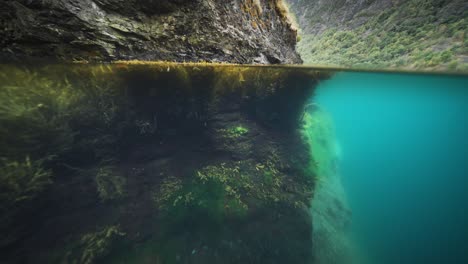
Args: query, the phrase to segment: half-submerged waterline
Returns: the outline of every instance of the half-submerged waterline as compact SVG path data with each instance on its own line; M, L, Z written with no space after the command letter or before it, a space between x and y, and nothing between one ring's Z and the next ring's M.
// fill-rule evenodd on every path
M348 201L346 193L360 192L347 185L342 185L342 178L348 175L341 163L347 164L348 144L340 135L347 132L328 101L313 96L316 87L342 77L329 70L303 67L279 67L231 65L120 62L106 65L77 64L32 66L0 65L0 159L1 216L0 262L19 263L294 263L302 264L363 263L368 254L348 232L353 225L355 200ZM426 74L417 78L431 78ZM340 85L347 86L346 78ZM356 77L360 73L347 73ZM324 93L331 89L319 89Z

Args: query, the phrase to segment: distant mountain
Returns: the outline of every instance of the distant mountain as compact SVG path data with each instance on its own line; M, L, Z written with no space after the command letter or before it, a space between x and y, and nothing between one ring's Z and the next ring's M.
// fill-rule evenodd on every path
M464 0L321 0L288 0L291 10L295 13L302 32L302 38L298 45L298 49L306 63L358 67L391 67L446 70L468 71L468 44L467 40L468 22L468 2Z

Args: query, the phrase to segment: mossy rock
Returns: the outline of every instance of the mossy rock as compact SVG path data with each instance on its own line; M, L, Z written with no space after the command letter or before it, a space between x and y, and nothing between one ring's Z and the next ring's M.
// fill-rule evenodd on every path
M0 260L10 263L57 263L69 257L79 263L119 263L117 255L131 263L140 263L149 257L152 262L231 263L247 262L254 263L301 263L311 257L311 219L307 213L314 186L314 171L310 170L310 146L301 136L300 130L305 104L318 80L330 75L306 69L247 67L228 65L121 62L109 65L49 65L27 68L8 65L0 65L0 108L0 143L3 174L22 184L7 196L10 201L27 200L27 207L1 201L2 208L11 207L15 209L7 221L1 222L5 240ZM27 220L36 215L34 225Z

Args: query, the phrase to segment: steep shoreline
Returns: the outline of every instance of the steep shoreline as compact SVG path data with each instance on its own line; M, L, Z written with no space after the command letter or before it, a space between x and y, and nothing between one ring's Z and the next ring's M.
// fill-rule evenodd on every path
M313 64L376 69L408 69L464 72L468 72L468 57L466 28L468 27L467 13L468 5L466 1L460 0L420 0L398 1L389 0L343 1L339 0L323 1L288 0L302 30L301 40L298 44L298 50L304 60L308 64Z
M272 64L283 63L287 64L302 63L299 55L295 52L296 34L282 8L282 0L232 0L227 2L219 0L199 0L195 1L177 0L152 1L88 0L63 0L55 1L33 0L10 0L4 2L0 10L0 59L6 61L36 58L66 61L112 61L121 59L160 60L181 62L190 61L228 62L245 64L252 63Z

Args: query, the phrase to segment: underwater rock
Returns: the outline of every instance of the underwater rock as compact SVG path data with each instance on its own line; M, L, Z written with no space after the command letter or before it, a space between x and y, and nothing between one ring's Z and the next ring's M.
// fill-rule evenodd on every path
M314 169L316 177L316 183L311 208L311 212L314 223L313 230L314 260L313 264L344 264L363 263L359 257L348 229L351 223L351 212L343 186L340 173L338 167L341 155L335 134L333 121L330 115L317 104L311 104L306 107L306 112L304 116L304 126L303 135L306 141L312 146L311 157L314 161Z
M313 257L312 220L309 209L315 183L310 144L304 140L301 131L304 106L318 82L329 74L306 69L255 66L245 67L207 64L139 63L115 63L107 65L49 65L33 67L0 66L0 123L0 158L14 162L27 160L27 170L18 178L16 166L3 166L0 190L30 182L41 172L49 172L43 178L48 181L28 193L32 199L21 200L22 192L9 192L6 200L0 200L1 217L0 222L0 262L11 263L123 263L201 263L308 263Z
M137 0L124 1L118 0L60 0L56 1L34 0L7 0L2 2L0 9L0 60L19 60L23 58L50 58L68 61L104 61L138 59L144 60L228 62L237 63L300 63L301 59L295 51L296 33L283 9L281 0L246 1L242 0L198 0L194 1L180 0Z

